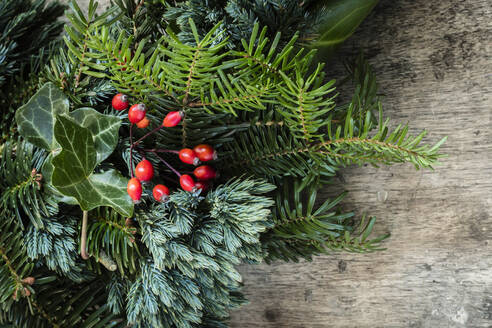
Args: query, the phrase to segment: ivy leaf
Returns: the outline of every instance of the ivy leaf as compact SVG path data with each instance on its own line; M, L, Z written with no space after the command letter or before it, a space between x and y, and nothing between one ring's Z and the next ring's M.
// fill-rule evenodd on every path
M67 117L62 116L58 116L55 125L54 129L56 140L62 148L61 152L53 158L52 162L53 166L52 181L53 186L61 193L67 196L74 197L78 202L82 210L88 211L100 206L110 206L120 213L125 216L131 216L133 211L133 205L131 200L126 191L127 180L114 170L110 170L103 173L95 174L93 172L97 164L97 156L96 149L92 134L88 128L80 126Z
M114 116L102 114L91 108L80 108L68 114L82 127L88 128L92 135L97 155L97 163L101 162L109 156L114 150L118 141L118 131L121 124L121 120Z
M53 129L56 119L56 115L69 113L69 104L68 100L59 88L57 88L54 84L49 82L43 85L39 91L24 105L18 109L15 115L19 133L27 140L34 145L47 150L52 150L57 148L56 142L53 135Z
M353 34L357 28L376 5L379 0L322 0L316 10L324 10L325 12L320 23L319 34L319 38L315 41L309 44L310 47L319 49L321 53L328 54L333 52L335 48Z

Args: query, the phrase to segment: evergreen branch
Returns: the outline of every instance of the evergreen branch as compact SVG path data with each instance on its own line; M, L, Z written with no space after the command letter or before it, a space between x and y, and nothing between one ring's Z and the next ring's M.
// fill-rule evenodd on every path
M90 216L96 218L96 222L90 223L88 229L88 253L94 256L98 259L102 256L101 253L104 250L115 260L122 276L125 276L125 268L130 273L136 272L137 268L137 258L141 255L135 241L136 228L129 225L127 227L127 220L119 215L118 213L110 208L98 208L94 213L90 213Z
M152 75L150 75L148 70L141 70L138 66L136 67L125 63L127 62L126 58L115 54L116 53L107 53L111 56L111 60L119 66L122 66L117 68L119 72L123 72L127 71L138 80L145 82L153 86L157 90L161 92L167 96L173 98L176 102L177 100L170 91L156 81ZM130 94L140 94L140 98L144 98L143 95L144 91L139 91L137 87L131 86L130 83L127 90L130 90ZM117 83L121 81L121 84L123 87L125 78L121 77L118 79L114 79ZM128 91L123 89L123 91Z
M234 76L227 76L222 70L218 70L219 77L212 82L208 95L202 95L201 102L193 103L193 106L202 105L204 110L209 113L213 113L209 108L237 115L238 110L248 111L261 110L265 109L267 103L273 102L276 94L274 87L269 81L255 83L254 81L249 81L245 84L241 79L235 80Z
M285 119L287 124L294 135L303 139L309 142L322 136L318 132L325 124L328 112L333 109L334 105L333 98L325 98L326 94L333 91L334 80L321 84L320 74L323 66L319 64L314 72L304 80L301 76L297 76L296 80L292 81L288 76L282 74L286 86L279 86L280 94L277 98L282 107L278 107L277 110Z
M377 115L379 106L380 98L378 94L378 87L375 74L372 69L369 63L362 54L362 53L351 62L346 63L346 66L348 73L347 79L350 79L355 86L353 95L351 101L347 104L343 104L334 108L334 117L341 121L345 121L346 115L350 108L352 112L352 116L360 130L363 126L367 111L370 111L372 115L373 121L372 123L377 124Z
M27 252L27 256L32 260L38 260L44 263L50 269L68 277L76 281L84 280L81 267L77 260L78 256L77 251L77 219L70 216L60 216L58 217L43 218L43 228L36 228L34 225L29 227L25 236L25 241Z
M31 295L28 299L23 298L13 304L6 312L0 312L0 323L14 325L19 328L78 327L116 327L123 328L124 326L119 318L112 314L105 302L107 295L101 282L93 281L82 287L74 284L71 281L54 276L35 279L36 295ZM28 311L29 308L34 308L35 312Z
M56 318L52 318L39 303L32 299L30 301L30 304L32 304L36 310L43 318L47 320L51 327L52 326L54 328L60 328L60 325L56 322Z
M210 107L224 109L225 105L230 112L239 105L249 101L261 98L269 89L267 86L263 86L263 88L259 90L257 89L252 92L246 93L239 96L234 97L230 98L217 98L213 101L207 101L203 102L201 101L188 103L188 107L203 107L205 108Z
M190 18L190 25L195 35L195 39L197 43L196 47L194 51L193 57L189 66L188 75L186 79L186 87L184 92L183 103L183 104L187 104L188 102L188 97L191 90L192 84L192 79L195 73L195 68L197 64L198 58L202 49L202 44L203 40L199 42L199 38L198 35L196 31L196 28L192 20Z
M70 6L73 12L66 15L72 24L72 26L65 25L65 30L70 38L70 40L66 35L64 38L66 44L70 50L70 58L71 62L79 67L74 77L74 86L76 90L79 87L81 76L88 69L84 66L89 62L86 57L92 55L88 53L90 49L88 44L90 39L91 34L96 27L102 24L109 24L107 18L115 13L117 8L106 11L103 15L97 16L95 15L96 3L92 0L90 1L87 18L83 13L75 0L71 0Z
M48 194L41 190L42 176L39 172L41 166L44 160L45 154L39 150L35 151L33 146L24 142L7 142L3 147L0 160L0 213L6 217L10 217L9 213L15 213L14 216L17 217L18 225L23 228L22 213L26 214L32 223L38 227L42 227L41 217L48 216L56 210L57 206Z
M274 83L278 83L283 81L285 77L300 77L305 76L308 72L315 53L314 49L306 53L303 48L294 53L295 43L298 37L298 33L295 33L285 45L279 47L281 35L278 32L270 43L267 34L267 28L265 27L260 31L259 24L255 23L249 38L249 43L242 39L243 50L240 51L232 50L231 54L234 58L228 61L223 65L226 67L232 66L237 68L239 76L247 77L254 80L270 79Z
M27 80L29 73L38 73L39 67L31 67L32 60L38 53L42 53L47 48L51 41L58 37L63 28L63 23L58 20L65 10L65 6L56 1L48 2L44 0L13 0L9 1L3 1L0 6L0 84L3 90L15 90L9 82Z
M383 122L382 111L381 105L379 105L379 116L378 131L374 136L370 137L368 135L373 125L370 111L366 112L366 116L362 128L358 128L353 119L351 109L349 109L343 130L340 125L332 135L331 124L329 124L328 135L331 140L325 141L312 146L314 150L323 152L329 156L333 156L338 165L346 165L355 163L360 165L365 162L375 165L380 164L389 164L401 162L411 162L417 169L422 168L431 168L443 155L438 153L440 145L445 142L446 138L442 139L433 146L420 144L427 131L422 132L417 136L408 136L408 126L399 125L390 133L388 126L388 120Z
M77 41L73 36L71 40L66 39L66 42L71 52L76 54L80 60L84 62L88 69L83 71L85 74L99 78L110 78L113 82L118 90L141 99L147 98L149 91L153 92L157 91L177 102L179 101L170 90L165 85L161 77L165 75L162 72L162 63L164 59L158 50L154 50L149 57L142 51L147 45L146 40L142 40L136 46L136 51L134 52L129 49L133 44L133 36L127 36L125 31L120 32L116 41L109 38L109 34L113 32L107 26L103 26L90 31L88 43L87 44L91 51L89 56L82 57L77 51L74 46L70 46L72 40ZM106 73L109 68L111 74Z
M23 242L23 234L19 227L7 217L3 217L3 219L0 223L0 227L3 232L0 236L0 309L7 310L12 306L13 300L19 299L19 296L28 296L31 294L24 290L26 283L21 279L30 275L34 268L34 264L28 261L25 246Z
M276 196L276 207L273 212L274 226L262 235L262 243L267 253L267 261L269 262L277 258L296 261L300 257L310 259L312 255L322 253L327 250L366 251L377 250L377 245L383 238L371 241L367 239L374 223L374 218L366 227L364 217L360 225L365 227L359 232L354 232L353 213L343 213L336 207L344 197L345 193L332 200L327 200L322 204L316 207L317 191L320 187L319 178L311 176L302 180L284 179L284 183Z
M230 154L230 157L219 158L225 170L234 171L238 168L252 172L260 176L273 177L286 176L303 177L311 175L332 176L336 173L336 166L330 157L325 156L319 149L314 148L302 140L298 140L291 135L288 128L284 125L255 125L247 131L238 134L234 142L226 144L226 148Z
M0 255L5 265L8 269L11 275L14 279L17 284L21 284L21 280L19 276L15 270L10 260L7 256L7 252L1 246L0 249Z
M82 51L81 57L79 63L79 68L77 73L75 77L75 88L77 88L79 86L80 80L83 70L84 64L84 60L86 55L87 49L87 42L89 37L88 30L89 29L87 29L84 34L83 46ZM65 27L68 28L70 27Z
M212 81L214 73L219 67L219 63L226 53L219 54L222 48L226 45L225 41L215 44L213 43L218 39L214 34L220 25L218 25L208 33L201 39L196 35L194 46L181 43L170 29L167 30L168 36L163 37L163 43L159 45L159 50L168 60L163 60L162 66L166 73L165 78L166 85L172 90L180 94L178 98L182 100L183 105L187 105L189 97L199 97L202 92L202 89ZM194 23L190 19L189 24L193 29Z
M354 164L370 163L374 165L410 162L417 168L432 168L443 155L438 153L439 148L446 138L441 140L433 146L420 144L426 133L425 131L415 137L407 135L408 127L399 126L390 133L387 120L383 123L382 114L381 107L377 134L369 138L369 132L372 128L371 112L368 110L362 129L358 129L349 110L343 130L339 124L334 134L331 130L332 123L328 122L328 140L322 140L311 143L301 141L292 136L284 127L272 126L254 126L247 132L240 133L234 142L227 145L231 153L232 158L225 158L223 162L227 170L233 170L239 166L262 176L292 176L303 177L311 174L325 176L333 175L338 167Z
M107 302L108 306L111 310L114 315L118 315L123 312L125 307L126 297L129 287L129 281L117 275L112 275L110 280L106 288L108 292L108 298Z
M304 181L284 179L284 183L276 198L276 207L273 213L274 226L262 235L262 245L267 253L266 258L267 264L278 258L287 261L297 261L300 257L310 260L312 256L332 251L369 252L380 250L380 242L389 236L383 235L372 239L368 239L376 219L372 218L366 223L365 215L358 224L353 221L353 213L342 213L336 207L344 197L345 193L332 200L327 200L322 204L316 207L316 198L319 185L319 178L313 177L303 178Z

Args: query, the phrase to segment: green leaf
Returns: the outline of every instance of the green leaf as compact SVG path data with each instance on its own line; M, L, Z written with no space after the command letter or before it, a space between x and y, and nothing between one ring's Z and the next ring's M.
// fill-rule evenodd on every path
M53 166L52 181L53 186L61 193L67 196L74 197L78 202L82 209L87 211L100 206L110 206L123 215L127 216L131 216L133 211L133 205L131 200L126 191L127 180L114 170L110 170L99 174L94 174L93 171L97 164L97 155L93 137L89 129L80 126L67 117L62 116L58 116L55 125L55 134L56 140L62 148L61 152L53 158L52 162Z
M62 92L54 84L49 82L44 85L27 103L18 109L15 116L19 132L26 140L38 147L50 150L57 148L55 140L53 136L53 128L55 123L56 115L68 113L69 108L69 104L68 100Z
M319 49L322 54L329 54L340 44L353 34L356 29L377 4L379 0L323 0L320 5L325 12L322 19L319 30L320 37L315 41L309 44L310 47Z
M92 135L97 155L96 161L99 163L108 157L114 150L118 141L118 131L121 124L121 120L114 116L102 114L91 108L80 108L70 113L70 115L77 123L83 127L88 128Z

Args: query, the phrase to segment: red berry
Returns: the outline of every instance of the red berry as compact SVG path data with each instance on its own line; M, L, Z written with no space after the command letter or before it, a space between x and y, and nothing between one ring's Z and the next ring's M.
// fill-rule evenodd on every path
M196 190L195 185L195 183L193 179L190 175L185 174L180 176L180 184L183 190L191 192L193 192Z
M140 162L137 165L135 169L135 174L138 179L143 182L150 181L152 178L154 174L154 170L152 165L150 161L149 161L145 159Z
M150 120L148 118L144 117L142 120L137 123L136 122L137 127L142 129L147 127L150 123Z
M153 196L156 201L161 202L166 200L170 193L169 190L169 188L161 184L157 184L153 189Z
M127 192L132 199L134 203L138 203L140 201L142 193L142 187L140 182L137 178L133 178L129 180L127 187Z
M217 159L217 154L215 150L209 145L205 144L200 144L194 148L194 152L195 152L197 157L202 161L208 161Z
M208 189L209 185L209 183L205 181L197 181L195 185L195 186L197 189L201 189L202 191L206 191Z
M124 94L120 93L114 96L112 100L112 105L115 110L119 111L127 109L129 105L128 96Z
M203 165L196 168L193 173L197 179L205 181L213 179L216 177L216 173L215 169L210 166L206 165Z
M128 117L130 122L133 123L137 123L144 119L146 112L146 108L144 104L135 104L130 107L130 108L128 112Z
M195 166L199 164L200 162L197 156L193 150L188 148L184 148L179 151L179 157L182 162L189 164L195 165Z
M162 125L162 126L167 127L173 127L179 124L182 119L184 115L182 112L178 111L173 111L169 113L168 113L164 119Z

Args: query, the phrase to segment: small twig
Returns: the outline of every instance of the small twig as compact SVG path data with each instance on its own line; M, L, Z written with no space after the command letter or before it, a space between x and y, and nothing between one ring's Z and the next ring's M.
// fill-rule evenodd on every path
M117 269L117 265L111 257L102 250L99 253L99 257L98 261L108 270L110 271L114 271Z
M81 257L85 260L89 259L89 253L88 255L86 247L87 241L87 235L88 215L88 211L83 211L82 231L81 234Z

